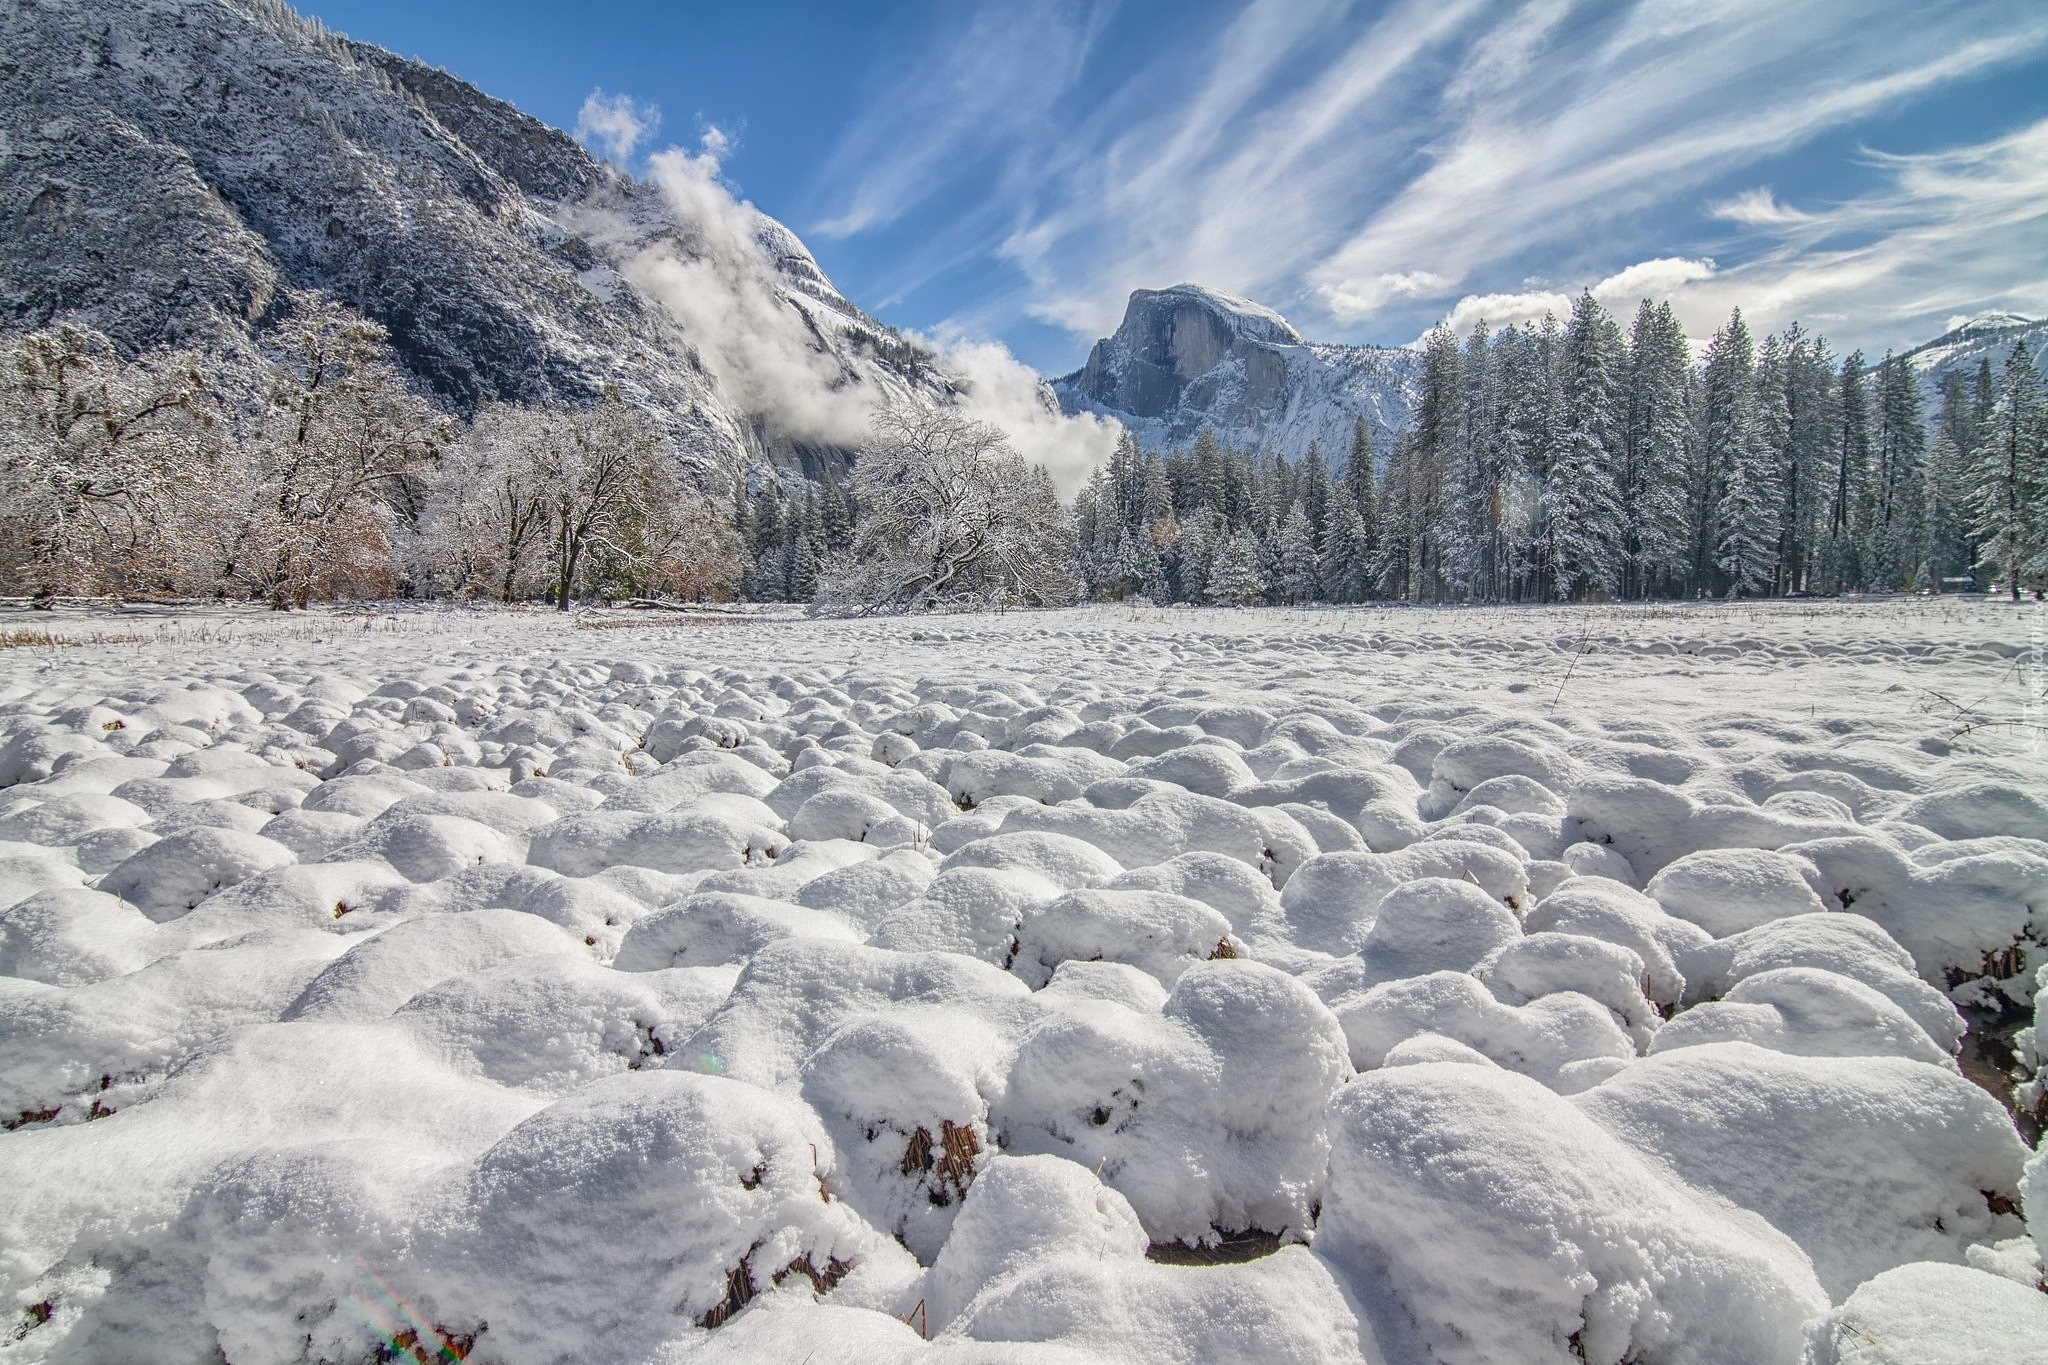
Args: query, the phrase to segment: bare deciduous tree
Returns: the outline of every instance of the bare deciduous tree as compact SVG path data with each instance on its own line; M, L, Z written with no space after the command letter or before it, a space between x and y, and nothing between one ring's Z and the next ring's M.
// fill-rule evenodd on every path
M546 579L552 494L543 477L558 415L545 410L509 404L491 404L479 411L470 430L444 452L436 467L422 479L421 517L410 548L417 578L437 590L468 597L491 596L508 603L538 593Z
M68 324L13 340L0 359L0 581L43 602L63 593L163 593L187 588L203 491L217 485L223 423L212 393L212 376L199 356L164 351L133 362L123 361L105 335Z
M858 516L852 549L832 555L820 577L819 606L858 614L1008 604L1039 605L1071 601L1078 591L1072 573L1074 526L1043 469L1030 465L1010 448L1000 430L949 409L905 404L884 409L875 419L872 436L859 455L851 483Z
M270 338L280 355L262 429L247 447L247 492L237 543L229 548L221 577L228 582L247 582L279 608L305 605L313 596L378 595L391 591L393 505L454 436L454 425L411 391L382 357L383 328L317 295L295 295L291 314Z
M489 407L421 482L421 510L410 556L433 589L510 600L545 595L564 611L577 596L586 594L706 596L729 586L738 572L729 516L683 477L653 423L612 393L583 409Z

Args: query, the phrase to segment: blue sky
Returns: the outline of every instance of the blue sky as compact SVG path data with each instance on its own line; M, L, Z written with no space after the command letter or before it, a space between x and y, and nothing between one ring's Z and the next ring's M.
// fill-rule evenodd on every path
M1353 5L1330 0L765 3L479 0L312 0L305 8L336 29L444 67L545 120L612 144L633 167L666 144L717 147L727 185L798 231L845 294L887 321L935 335L996 339L1048 374L1078 366L1092 338L1114 328L1129 289L1194 280L1273 304L1314 340L1408 343L1436 321L1515 323L1588 286L1622 312L1643 295L1672 298L1700 337L1738 303L1764 327L1800 319L1847 346L1876 351L1929 338L1955 319L1995 307L2048 316L2048 6L2035 1L1647 0L1633 4L1429 0ZM630 152L602 117L600 107L638 115Z

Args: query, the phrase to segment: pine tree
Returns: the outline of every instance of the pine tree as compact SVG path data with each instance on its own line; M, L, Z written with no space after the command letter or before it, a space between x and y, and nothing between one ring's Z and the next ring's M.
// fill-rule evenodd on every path
M831 468L828 464L825 470L824 487L821 507L822 543L827 552L843 551L851 547L853 516L844 491Z
M1356 563L1345 570L1358 585L1356 601L1373 595L1371 563L1377 558L1379 542L1379 484L1375 458L1367 425L1362 417L1355 420L1353 436L1342 479L1343 490L1350 496L1359 521Z
M1976 559L1971 542L1970 454L1957 445L1951 430L1945 425L1939 426L1924 467L1924 502L1927 526L1925 575L1931 590L1940 592L1944 579L1965 573Z
M1403 600L1416 593L1419 571L1415 559L1414 506L1410 491L1415 484L1409 469L1415 458L1416 438L1411 430L1399 431L1388 454L1386 470L1378 491L1376 535L1371 564L1371 576L1377 594Z
M1306 513L1313 533L1319 540L1326 527L1329 504L1334 484L1318 443L1312 440L1301 467L1297 493Z
M1984 435L1972 464L1976 534L1981 541L1983 557L1999 571L2013 601L2020 600L2022 576L2043 574L2048 553L2048 429L2038 373L2024 342L2016 344L2006 363L1995 402L1983 424Z
M1258 600L1265 593L1265 585L1260 575L1254 539L1248 531L1241 530L1227 536L1218 548L1205 589L1206 600L1217 605L1246 605Z
M1613 472L1621 457L1624 437L1621 377L1623 346L1619 330L1589 292L1583 292L1575 304L1564 342L1562 388L1566 425L1560 452L1544 488L1547 566L1556 594L1563 598L1615 591L1623 530Z
M1155 454L1147 453L1144 459L1141 493L1139 526L1157 544L1161 535L1169 532L1175 515L1175 507L1164 461Z
M1822 588L1831 592L1864 585L1864 572L1859 548L1863 538L1870 454L1868 390L1863 377L1864 360L1861 352L1853 352L1840 365L1834 393L1834 431L1830 442L1829 475L1819 565Z
M1464 597L1498 597L1498 583L1494 572L1498 510L1497 467L1500 451L1498 370L1486 324L1481 320L1466 341L1460 365L1460 408L1455 442L1446 459L1444 496L1446 529L1442 537L1443 577Z
M1976 562L1973 534L1972 462L1981 441L1982 424L1968 385L1961 373L1951 373L1944 384L1942 403L1925 469L1928 575L1931 587L1939 591L1944 578L1965 575Z
M1126 429L1120 436L1106 468L1102 472L1104 476L1104 503L1107 515L1122 529L1136 530L1140 524L1143 489L1143 458L1134 438Z
M1812 582L1819 544L1835 421L1835 393L1832 357L1823 338L1806 336L1796 324L1788 331L1787 372L1785 387L1789 440L1780 465L1781 537L1779 557L1785 573L1784 588L1805 591Z
M1777 335L1768 335L1759 350L1756 372L1757 394L1757 439L1761 448L1756 476L1762 481L1762 495L1772 514L1769 584L1764 591L1777 592L1786 587L1784 553L1786 541L1783 501L1793 450L1788 356L1785 340Z
M1211 432L1205 427L1198 435L1188 457L1191 473L1190 498L1187 505L1207 507L1228 516L1230 480L1227 456Z
M1668 301L1653 308L1645 299L1632 326L1629 360L1628 426L1619 494L1627 531L1624 549L1624 590L1643 595L1655 581L1672 582L1684 571L1687 545L1686 467L1690 429L1685 407L1690 361L1684 331Z
M1922 562L1920 551L1923 509L1922 461L1926 442L1916 375L1910 359L1887 354L1876 371L1877 429L1875 433L1873 482L1874 514L1865 551L1875 585L1891 588L1911 587L1914 568Z
M1547 558L1536 552L1539 545L1547 543L1545 489L1562 444L1566 418L1558 377L1562 349L1555 319L1547 314L1542 322L1502 336L1501 454L1496 495L1501 504L1502 531L1499 550L1514 593L1541 593L1544 584L1530 581L1532 567L1540 580L1547 571Z
M1320 565L1315 532L1303 500L1297 499L1292 506L1279 532L1276 583L1277 594L1284 603L1297 604L1313 601L1318 594Z
M1713 553L1709 562L1730 594L1754 594L1769 590L1777 537L1777 514L1771 500L1773 465L1760 423L1754 347L1738 308L1711 342L1704 369L1706 434L1703 460L1708 480L1697 524L1710 538Z
M1318 559L1320 597L1334 603L1352 603L1364 600L1369 587L1366 571L1369 560L1363 523L1349 492L1341 486L1333 489Z
M816 593L819 563L816 544L808 534L792 535L784 550L783 587L785 601L806 602L812 600Z
M1221 528L1221 517L1211 508L1204 506L1194 509L1180 524L1180 534L1175 546L1173 572L1174 600L1199 603L1205 599L1212 561L1217 552Z

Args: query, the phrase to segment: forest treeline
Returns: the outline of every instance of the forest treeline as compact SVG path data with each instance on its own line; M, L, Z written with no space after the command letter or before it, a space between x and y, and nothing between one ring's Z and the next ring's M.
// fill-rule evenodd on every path
M285 608L318 599L403 597L554 601L651 597L815 602L834 611L1146 598L1166 604L1549 601L1922 590L1995 579L2013 592L2048 578L2048 408L2028 350L1949 376L1931 414L1910 359L1841 356L1798 325L1755 341L1738 311L1696 359L1670 304L1643 304L1625 330L1587 293L1564 320L1427 337L1414 420L1381 452L1361 421L1336 466L1315 446L1299 461L1223 447L1206 432L1186 451L1143 451L1127 436L1068 509L994 429L946 411L884 410L846 481L755 470L728 488L692 479L654 421L613 393L582 409L490 404L462 423L416 396L389 363L380 327L317 295L295 295L265 336L264 360L235 365L176 349L123 358L103 335L70 324L9 339L0 353L0 590L44 602L73 595L257 599Z
M1194 602L1545 601L1934 589L1971 575L2037 583L2048 571L2048 437L2039 376L2022 344L2002 368L1950 375L1930 421L1910 359L1832 355L1826 340L1795 326L1756 342L1738 311L1696 361L1672 308L1644 303L1626 333L1588 293L1568 317L1457 339L1441 326L1428 336L1414 422L1377 458L1361 421L1337 474L1316 448L1298 463L1223 449L1205 435L1188 452L1156 456L1126 444L1084 491L1076 507L1082 576L1094 595Z

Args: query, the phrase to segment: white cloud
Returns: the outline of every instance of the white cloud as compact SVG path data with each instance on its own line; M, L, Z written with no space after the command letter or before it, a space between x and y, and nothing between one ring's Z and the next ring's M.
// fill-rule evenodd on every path
M586 98L579 113L574 134L584 145L600 149L613 160L622 162L630 159L638 145L658 128L661 116L658 106L640 103L629 95L608 95L600 89L593 89Z
M1439 295L1449 282L1427 270L1381 276L1380 282L1393 297L1431 297Z
M1812 216L1778 202L1768 188L1752 188L1710 206L1709 211L1716 217L1753 227L1775 227L1810 221Z
M1603 302L1612 305L1631 305L1645 298L1660 302L1678 293L1687 285L1713 277L1716 272L1715 261L1705 258L1663 257L1636 263L1592 285L1591 292Z
M1847 342L1874 351L1924 340L1945 330L1954 318L2004 308L2039 317L2048 313L2048 118L1984 142L1911 156L1871 156L1883 180L1868 193L1767 227L1772 243L1753 259L1683 288L1673 297L1690 331L1706 332L1738 304L1759 327L1777 328L1796 320L1846 319L1859 329Z
M1632 265L1590 286L1596 297L1624 314L1639 298L1671 299L1691 336L1707 337L1739 306L1754 328L1773 331L1797 321L1822 332L1841 322L1858 329L1842 341L1874 352L1926 340L1987 311L2005 307L2033 317L2048 314L2048 166L2048 119L1984 143L1913 156L1873 156L1884 182L1867 194L1815 211L1751 216L1750 226L1774 240L1759 255L1727 269L1708 259L1662 258ZM1568 311L1570 296L1562 292L1529 291L1464 296L1445 319L1461 337L1482 317L1494 329Z
M1089 414L1064 417L1037 373L1021 363L1000 343L956 338L938 343L947 371L965 380L964 406L970 413L1001 428L1020 455L1046 467L1062 496L1073 497L1096 468L1108 462L1122 429L1118 423Z
M1538 321L1547 314L1563 319L1570 311L1572 300L1570 295L1556 292L1539 291L1533 292L1468 295L1460 299L1442 321L1456 335L1462 339L1483 321L1491 332ZM1410 345L1420 347L1424 338L1419 337Z

